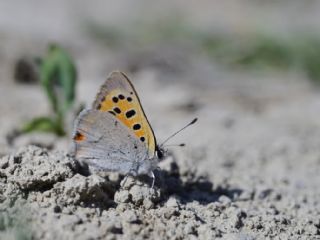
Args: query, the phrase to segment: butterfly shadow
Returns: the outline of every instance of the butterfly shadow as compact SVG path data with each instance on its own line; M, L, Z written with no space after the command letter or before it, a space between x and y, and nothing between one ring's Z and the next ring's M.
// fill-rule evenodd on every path
M170 170L164 170L158 169L155 171L156 179L156 187L161 188L165 198L169 198L171 196L178 196L181 202L191 202L196 201L203 205L206 205L210 203L220 201L222 196L224 196L231 201L235 201L238 196L240 196L243 190L236 188L232 188L228 186L215 186L207 177L203 176L198 176L192 171L186 173L182 176L179 170L179 166L175 162L171 162Z
M164 169L157 168L159 169L154 170L155 178L155 186L153 187L160 189L162 198L159 200L164 202L172 196L177 196L182 203L184 203L196 201L203 205L206 205L213 202L221 201L221 197L224 196L230 201L234 201L243 191L243 190L227 186L215 186L206 176L200 176L191 170L185 171L183 174L175 161L169 163L170 166ZM105 178L107 179L105 186L102 187L101 191L107 193L108 196L113 196L118 191L123 190L121 184L126 176L117 174L117 177L110 179L110 174L106 174ZM103 209L107 209L112 206L117 206L110 198L111 202L103 201L102 205L97 201L92 202L90 201L85 205L88 207L97 207ZM149 186L151 188L152 179L149 176L144 175L135 177L134 184ZM92 174L87 165L78 165L77 172L84 176L88 176Z

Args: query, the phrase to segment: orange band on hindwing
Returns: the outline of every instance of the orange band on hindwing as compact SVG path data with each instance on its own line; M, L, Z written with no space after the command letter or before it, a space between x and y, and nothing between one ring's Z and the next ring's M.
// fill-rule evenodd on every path
M78 141L82 141L86 139L86 137L82 134L79 132L75 132L77 133L73 136L73 140Z

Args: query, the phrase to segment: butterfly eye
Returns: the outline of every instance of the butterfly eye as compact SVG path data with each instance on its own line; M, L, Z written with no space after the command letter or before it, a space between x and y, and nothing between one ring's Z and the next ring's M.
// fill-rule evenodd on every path
M164 157L164 150L160 148L157 146L156 149L156 153L158 158L161 159Z

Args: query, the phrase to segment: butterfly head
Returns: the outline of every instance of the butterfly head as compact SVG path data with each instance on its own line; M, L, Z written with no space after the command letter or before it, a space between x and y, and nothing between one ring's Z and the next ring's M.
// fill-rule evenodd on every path
M162 146L157 145L156 148L156 155L160 161L161 160L165 157L165 156L167 152Z

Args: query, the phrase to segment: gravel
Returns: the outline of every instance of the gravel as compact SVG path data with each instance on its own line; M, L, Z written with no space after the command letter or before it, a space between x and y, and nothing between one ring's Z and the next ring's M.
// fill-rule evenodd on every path
M314 201L314 207L305 207L307 199L291 199L273 189L262 187L236 195L231 190L211 183L210 187L194 187L204 183L203 177L191 172L184 172L184 175L193 175L192 179L181 177L179 165L173 165L170 157L160 164L166 165L166 170L157 171L156 186L152 189L148 178L127 178L125 185L122 175L109 181L109 175L105 173L101 175L94 173L86 176L81 174L81 166L69 156L61 152L51 152L35 146L29 146L20 149L13 154L2 157L0 161L1 191L0 218L2 227L1 238L23 235L38 239L141 239L145 238L156 239L206 239L211 238L232 239L291 238L289 239L310 238L315 239L320 236L320 224L318 202ZM174 182L179 189L174 194L170 185ZM303 212L306 217L299 217Z

